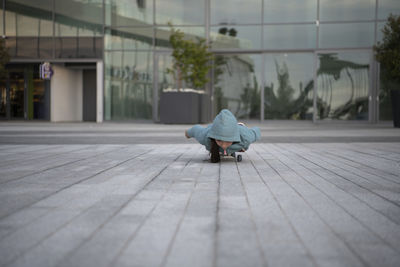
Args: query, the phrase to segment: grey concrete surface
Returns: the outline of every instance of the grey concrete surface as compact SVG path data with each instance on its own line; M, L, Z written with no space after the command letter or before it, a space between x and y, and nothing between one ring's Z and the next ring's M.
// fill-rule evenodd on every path
M156 143L171 144L188 143L181 133L191 125L171 125L147 123L104 123L100 124L94 123L59 123L37 122L16 122L0 122L0 144L143 144ZM266 121L262 123L258 121L244 121L249 127L256 126L260 127L262 134L262 139L258 142L265 143L315 143L338 142L400 142L400 130L392 127L392 122L384 122L377 124L370 124L366 122L355 122L337 121L313 123L309 121Z
M6 122L0 123L0 266L27 266L31 267L62 266L321 266L400 266L400 131L389 124L339 123L314 125L306 122L276 122L247 122L251 126L261 126L263 138L243 154L243 162L236 162L231 158L224 158L220 164L210 164L207 151L193 140L184 138L183 132L187 125L162 125L143 123L107 123L103 124L83 123L38 123Z

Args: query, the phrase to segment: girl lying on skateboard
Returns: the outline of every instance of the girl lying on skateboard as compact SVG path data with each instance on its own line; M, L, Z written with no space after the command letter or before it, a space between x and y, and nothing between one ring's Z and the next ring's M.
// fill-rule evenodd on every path
M220 156L235 155L235 152L244 152L249 148L250 144L260 139L260 130L258 127L248 128L242 123L238 123L234 115L228 110L224 109L216 116L212 124L208 125L207 127L203 127L200 125L196 125L185 131L185 136L189 138L193 137L209 151L211 155L211 162L216 163L220 161ZM238 162L242 158L238 156Z

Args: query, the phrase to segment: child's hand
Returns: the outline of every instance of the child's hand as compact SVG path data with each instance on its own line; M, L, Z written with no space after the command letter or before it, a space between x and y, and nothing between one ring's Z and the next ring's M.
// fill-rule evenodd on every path
M190 137L187 132L186 130L185 132L185 137L189 139Z

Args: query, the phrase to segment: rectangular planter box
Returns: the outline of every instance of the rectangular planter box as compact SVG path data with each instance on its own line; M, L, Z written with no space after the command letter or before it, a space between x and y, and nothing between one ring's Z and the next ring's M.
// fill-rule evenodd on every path
M200 123L201 116L200 111L200 100L201 94L194 92L181 92L171 91L169 92L162 92L160 100L160 122L168 124L193 124Z

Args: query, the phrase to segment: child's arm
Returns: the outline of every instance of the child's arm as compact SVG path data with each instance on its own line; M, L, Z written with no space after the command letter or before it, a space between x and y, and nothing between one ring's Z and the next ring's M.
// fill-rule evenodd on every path
M185 135L187 138L194 137L200 144L205 145L206 145L207 134L210 126L206 127L207 128L200 126L202 125L196 125L185 131Z

